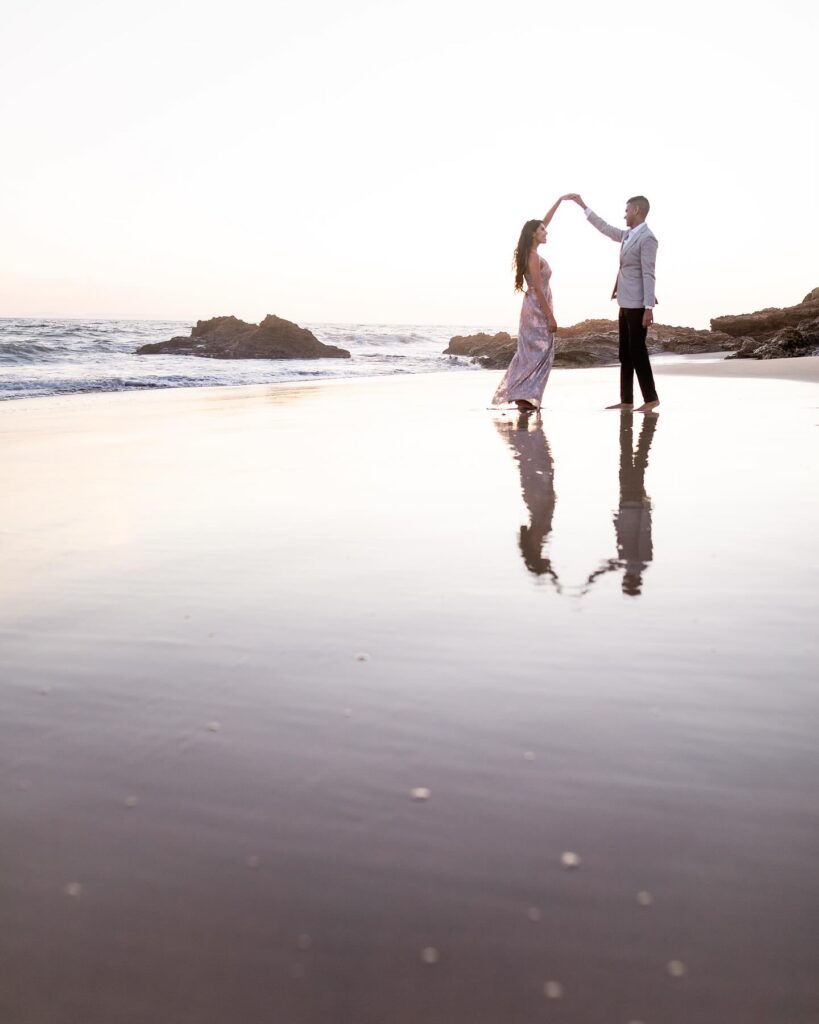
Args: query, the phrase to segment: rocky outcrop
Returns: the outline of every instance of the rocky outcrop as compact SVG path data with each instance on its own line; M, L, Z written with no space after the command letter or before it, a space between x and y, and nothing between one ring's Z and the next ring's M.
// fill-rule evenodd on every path
M751 337L740 339L740 348L727 358L738 359L745 358L762 359L785 358L819 355L819 316L811 320L804 320L796 325L783 328L762 339Z
M735 337L766 339L776 332L785 328L794 327L805 321L819 317L819 289L814 289L797 305L781 308L768 308L752 313L718 317L711 320L712 329L717 330Z
M719 317L711 320L712 329L719 330L736 338L739 344L736 352L728 358L752 358L759 359L786 358L819 354L819 287L808 293L798 305L781 308L767 308L753 313Z
M567 328L560 328L556 334L555 365L561 367L590 367L616 364L618 360L619 334L617 321L608 320L588 320ZM736 349L740 343L723 333L684 327L655 324L650 329L648 341L649 351L653 353L670 352L683 354L731 350ZM444 354L467 357L487 368L502 369L508 366L516 349L516 339L504 332L493 335L482 333L474 335L453 337Z
M687 354L723 351L731 353L727 358L747 358L764 359L819 355L819 287L810 291L798 305L782 308L768 308L753 313L713 318L710 331L656 324L650 328L648 339L649 352ZM588 320L567 328L559 329L556 336L555 366L586 367L617 364L618 358L618 326L615 320ZM445 354L468 357L486 367L500 369L507 367L516 349L516 339L505 333L491 335L481 334L453 337Z
M308 330L274 315L268 315L259 325L247 323L232 316L220 317L198 322L192 329L189 337L174 337L167 341L143 345L135 351L138 355L163 354L185 355L219 359L295 359L350 358L349 351L322 343Z
M500 332L494 335L482 333L466 336L454 336L443 354L467 357L487 368L494 369L506 368L511 360L516 349L516 339L505 332Z

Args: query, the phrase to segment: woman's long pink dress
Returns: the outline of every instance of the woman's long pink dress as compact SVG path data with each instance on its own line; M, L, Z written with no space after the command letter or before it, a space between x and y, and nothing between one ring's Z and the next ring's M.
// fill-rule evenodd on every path
M539 408L554 360L554 334L549 329L546 317L539 305L536 294L527 275L525 275L527 286L522 305L517 342L517 350L492 399L492 405L498 405L523 400L530 402ZM546 261L540 258L541 283L548 303L552 301L550 285L551 269Z

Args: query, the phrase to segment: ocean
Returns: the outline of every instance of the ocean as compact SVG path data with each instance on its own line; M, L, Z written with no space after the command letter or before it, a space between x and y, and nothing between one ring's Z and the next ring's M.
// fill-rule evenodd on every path
M137 356L134 351L143 344L188 334L194 322L180 321L0 318L0 400L87 392L201 386L258 384L292 381L476 369L468 359L442 355L452 335L473 333L480 328L461 326L346 324L306 324L321 341L350 350L350 360L220 360L168 355Z

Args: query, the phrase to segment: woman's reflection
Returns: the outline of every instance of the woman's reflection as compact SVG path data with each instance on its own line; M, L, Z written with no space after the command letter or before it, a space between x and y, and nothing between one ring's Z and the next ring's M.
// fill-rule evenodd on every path
M636 451L633 447L633 412L624 409L620 416L620 500L614 519L618 556L603 563L599 569L590 575L582 593L586 593L597 579L608 572L623 570L622 589L625 594L635 597L641 593L643 575L653 557L651 500L646 493L644 480L651 445L655 435L659 415L646 415L643 420Z
M548 579L560 590L559 580L544 549L552 527L556 499L554 487L554 470L552 457L539 415L533 419L524 414L515 420L497 420L496 424L498 431L512 449L519 468L523 498L529 512L530 523L520 527L519 546L525 563L530 572Z

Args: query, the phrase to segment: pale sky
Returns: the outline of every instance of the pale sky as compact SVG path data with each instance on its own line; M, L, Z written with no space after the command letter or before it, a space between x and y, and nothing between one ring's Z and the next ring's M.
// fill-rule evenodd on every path
M144 0L139 4L105 0L5 0L0 85L3 189L0 195L0 316L196 319L231 313L255 321L269 312L300 322L429 323L515 327L520 299L512 292L511 255L524 219L541 215L562 192L578 191L598 213L619 226L627 197L642 192L653 202L649 222L659 239L657 320L706 327L711 316L795 303L819 283L819 93L815 57L819 26L816 0L768 2L584 4L467 0L323 0L302 4L240 0ZM574 204L559 210L542 253L551 262L558 323L615 315L609 293L617 265L617 246L592 229Z

